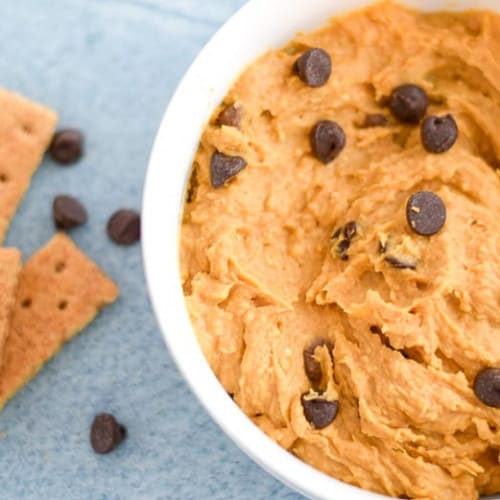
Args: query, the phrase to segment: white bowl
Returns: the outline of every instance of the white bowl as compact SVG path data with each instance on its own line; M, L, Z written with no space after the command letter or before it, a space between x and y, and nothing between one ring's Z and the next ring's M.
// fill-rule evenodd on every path
M179 268L179 232L186 185L201 133L210 116L244 68L266 50L280 47L293 38L296 32L322 27L331 16L370 4L371 0L249 0L216 34L200 53L180 84L165 114L156 138L146 178L143 200L143 229L142 233L144 264L152 302L160 327L176 363L196 395L213 418L232 440L267 471L289 486L309 497L321 499L363 500L387 498L346 484L317 471L277 445L256 427L230 399L212 372L199 347L185 306ZM499 0L406 0L405 4L427 10L477 8L500 9Z

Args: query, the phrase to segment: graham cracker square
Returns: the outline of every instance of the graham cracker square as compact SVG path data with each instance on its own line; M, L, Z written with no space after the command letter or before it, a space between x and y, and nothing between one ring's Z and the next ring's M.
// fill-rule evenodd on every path
M44 364L60 350L63 344L87 326L101 309L115 301L118 295L118 288L66 235L59 233L44 247L35 253L26 263L20 274L16 303L13 312L10 333L4 348L3 363L0 372L0 410L6 402L42 368Z
M55 112L43 106L14 93L0 88L0 232L0 244L4 239L10 222L30 183L32 175L40 163L45 152L52 139L58 118Z

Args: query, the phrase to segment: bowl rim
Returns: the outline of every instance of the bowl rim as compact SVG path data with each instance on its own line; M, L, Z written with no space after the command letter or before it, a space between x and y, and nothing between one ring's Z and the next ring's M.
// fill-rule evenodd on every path
M222 50L229 52L237 49L227 45L230 35L247 28L247 20L271 5L277 10L280 0L249 0L229 18L201 50L177 87L164 114L154 142L144 182L142 212L142 240L143 262L149 294L158 325L175 363L198 400L216 423L235 444L269 473L293 489L309 497L323 499L335 497L347 500L362 500L390 498L343 482L316 469L291 454L263 433L237 406L226 393L212 371L201 351L189 318L182 288L179 260L180 227L185 190L201 132L213 110L227 91L230 84L252 60L243 57L239 67L227 72L223 79L225 84L213 89L201 88L203 77L210 68L208 64ZM342 0L334 7L331 0L314 0L321 7L314 20L293 25L297 28L290 36L278 37L268 48L281 46L298 31L321 26L320 18L324 21L332 16L371 4L373 0ZM189 141L178 140L179 126L187 110L197 105L203 107L203 118ZM434 0L405 0L405 4L432 9ZM287 0L288 8L301 8L300 4L304 0ZM459 9L473 2L462 0L452 6ZM200 92L205 100L193 100ZM450 4L445 0L438 0L443 6ZM179 171L174 169L177 164L183 165ZM320 16L321 12L329 12L329 15ZM234 52L231 57L236 61Z

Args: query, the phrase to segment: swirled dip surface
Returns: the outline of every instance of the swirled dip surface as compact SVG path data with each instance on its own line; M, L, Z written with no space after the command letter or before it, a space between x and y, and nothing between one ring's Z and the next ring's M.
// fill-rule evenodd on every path
M332 21L323 30L298 35L287 47L264 54L240 76L204 131L196 158L183 217L181 251L183 284L191 318L204 353L223 386L255 424L285 448L313 466L337 478L373 491L416 498L460 500L500 491L500 377L495 369L500 367L500 184L497 171L500 155L500 16L484 12L422 14L386 2ZM394 93L403 85L414 86L404 90L416 103Z

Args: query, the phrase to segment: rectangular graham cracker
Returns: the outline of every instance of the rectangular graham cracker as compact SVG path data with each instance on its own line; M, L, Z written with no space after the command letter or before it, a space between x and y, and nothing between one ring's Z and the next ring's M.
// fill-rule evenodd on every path
M118 288L68 237L60 233L27 261L20 275L16 301L12 317L10 333L4 348L3 363L0 372L0 411L10 398L38 372L48 360L60 350L63 344L74 336L90 323L101 309L115 301L118 295Z
M16 94L0 88L0 230L0 244L4 239L10 222L30 183L32 175L40 163L45 152L53 136L57 121L57 113L45 107Z
M18 280L22 265L21 258L21 254L17 249L11 248L0 248L0 368L1 366L3 350L9 333L11 324L12 314L16 299L16 295Z

